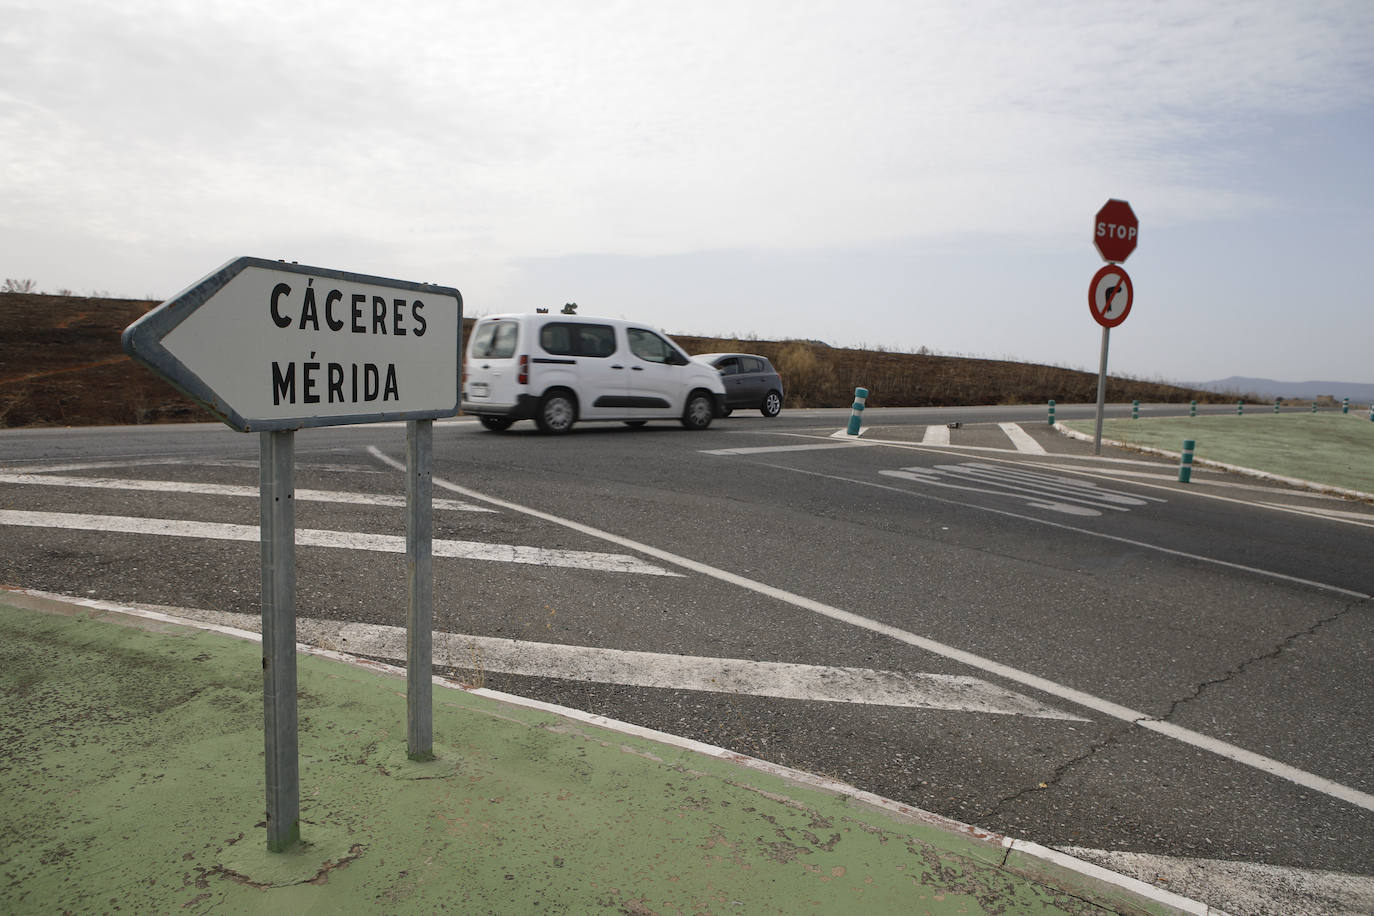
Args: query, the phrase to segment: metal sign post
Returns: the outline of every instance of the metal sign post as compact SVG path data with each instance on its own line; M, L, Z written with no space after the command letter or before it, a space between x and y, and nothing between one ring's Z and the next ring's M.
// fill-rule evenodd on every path
M1110 198L1096 215L1094 223L1094 245L1107 264L1096 272L1091 281L1088 293L1089 309L1094 319L1102 328L1094 443L1094 455L1100 456L1104 418L1110 329L1124 322L1134 301L1133 285L1130 278L1117 262L1125 260L1136 247L1138 238L1138 221L1128 202Z
M261 557L262 600L262 659L267 807L268 850L281 853L300 840L295 594L294 431L277 431L260 433Z
M407 452L406 531L408 583L407 644L407 741L409 758L418 761L433 760L432 671L433 587L432 564L432 443L433 421L415 420L407 423Z
M432 420L458 413L461 366L462 298L457 289L244 257L235 259L134 322L122 334L123 349L239 432L260 432L262 639L268 850L282 853L300 842L295 583L294 432L299 428L407 420L408 703L407 714L408 755L415 760L432 760Z

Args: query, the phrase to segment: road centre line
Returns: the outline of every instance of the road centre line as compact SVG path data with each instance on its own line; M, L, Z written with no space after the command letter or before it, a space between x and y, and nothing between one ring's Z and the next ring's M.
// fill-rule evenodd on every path
M223 540L261 542L260 526L165 519L9 510L0 510L0 525ZM435 538L432 543L434 557L478 560L673 577L679 574L628 555L495 544ZM311 529L296 529L296 546L402 553L406 552L405 536Z
M93 477L74 477L46 474L14 474L0 473L0 484L35 485L203 495L259 498L261 488L252 486L137 479ZM294 498L298 501L360 505L394 508L405 508L406 502L403 496L397 495L306 489L295 489ZM495 510L455 500L433 499L433 508L439 510L485 512L489 513Z
M1373 795L1219 741L1205 735L1161 722L1143 713L1056 682L876 620L847 611L578 522L465 488L436 476L431 479L434 486L583 533L671 564L739 587L852 626L874 632L1100 713L1162 734L1189 745L1260 770L1369 811L1374 811ZM991 508L987 511L1098 536L1084 529ZM405 463L392 458L371 445L367 451L382 462L404 473ZM917 495L901 488L836 477L832 479ZM1306 581L1307 584L1366 599L1371 596ZM1142 547L1188 556L1179 552L1140 543ZM1244 569L1236 564L1197 558L1209 562ZM921 494L921 497L959 505L963 504ZM796 469L770 465L784 471Z

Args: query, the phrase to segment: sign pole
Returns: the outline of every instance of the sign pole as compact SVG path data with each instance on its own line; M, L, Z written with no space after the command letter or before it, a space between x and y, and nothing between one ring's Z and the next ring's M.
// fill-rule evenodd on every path
M262 603L262 655L268 850L272 852L285 852L300 841L295 595L294 430L264 432L260 434L260 504Z
M432 450L433 420L424 419L407 421L407 441L406 538L408 583L407 648L407 728L408 756L410 760L425 761L433 760L432 655L433 599L432 544L433 515L432 506Z
M1107 371L1110 326L1103 325L1102 334L1096 409L1096 417L1094 447L1094 455L1100 457L1103 426Z

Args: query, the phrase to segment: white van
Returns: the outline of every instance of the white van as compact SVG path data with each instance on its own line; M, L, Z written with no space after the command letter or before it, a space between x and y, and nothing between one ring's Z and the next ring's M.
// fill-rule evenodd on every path
M703 430L723 411L725 388L716 370L687 356L669 337L653 327L623 320L540 313L495 315L478 319L472 328L464 365L461 410L477 416L484 426L497 432L509 428L516 420L533 419L543 433L565 433L579 420L621 421L636 427L654 419L677 419L688 429Z

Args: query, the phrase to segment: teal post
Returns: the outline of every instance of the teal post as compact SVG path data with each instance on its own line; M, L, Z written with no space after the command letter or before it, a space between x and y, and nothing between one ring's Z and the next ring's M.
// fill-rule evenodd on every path
M1343 399L1342 414L1349 414L1349 397Z
M1132 419L1134 420L1138 419L1139 413L1139 400L1133 400L1132 415Z
M1318 406L1316 401L1313 401L1311 409L1311 412L1315 414L1318 410Z
M862 411L864 410L866 398L869 393L867 389L861 387L855 389L855 398L846 434L853 436L859 435L862 418Z
M1237 416L1243 415L1243 400L1237 400Z
M1196 400L1192 400L1190 406L1190 417L1196 417L1197 413L1197 407L1198 403Z
M1274 405L1274 413L1278 414L1280 411L1280 405L1281 399L1276 398Z
M1191 472L1194 458L1195 440L1185 440L1183 444L1178 479L1179 483L1186 483L1190 482Z
M1054 426L1056 421L1055 414L1056 403L1054 399L1050 399L1048 403L1048 426Z

